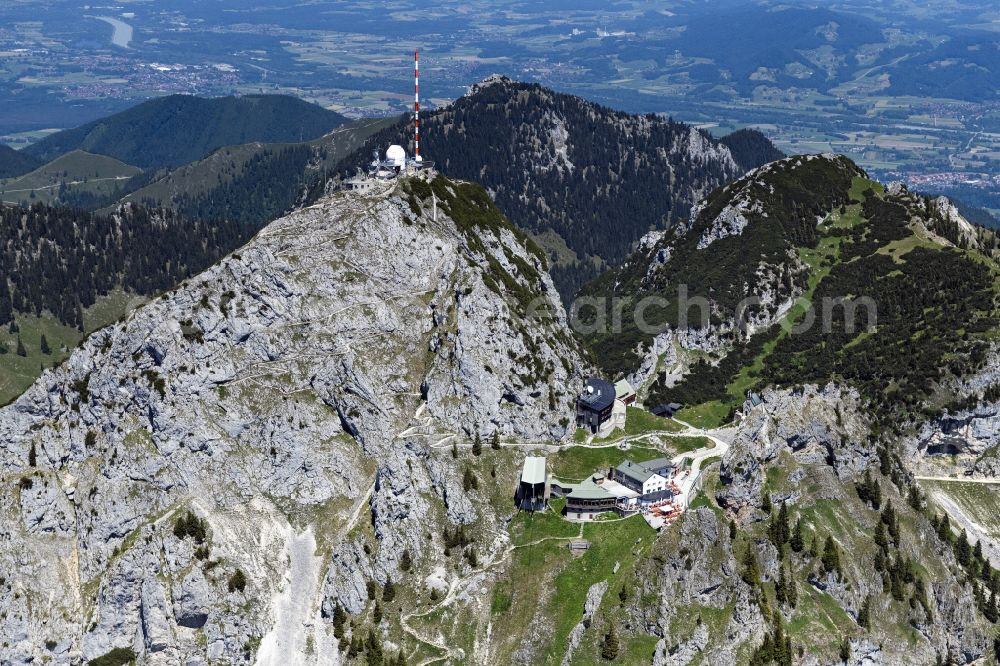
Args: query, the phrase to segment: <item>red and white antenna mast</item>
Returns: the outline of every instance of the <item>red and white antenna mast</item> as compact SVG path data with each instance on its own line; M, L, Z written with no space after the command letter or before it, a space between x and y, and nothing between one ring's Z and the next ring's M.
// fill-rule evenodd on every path
M420 128L419 123L419 57L418 50L415 49L414 54L415 95L414 104L414 121L415 143L415 160L421 162L419 142L419 132Z

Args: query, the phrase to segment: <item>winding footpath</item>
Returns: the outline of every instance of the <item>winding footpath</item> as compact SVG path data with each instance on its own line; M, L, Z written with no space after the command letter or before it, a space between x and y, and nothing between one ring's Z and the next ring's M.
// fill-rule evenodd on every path
M464 583L477 576L506 562L517 549L535 546L545 542L554 541L570 541L582 538L585 524L581 523L578 534L574 536L564 537L549 536L536 539L526 543L509 545L486 564L482 566L471 570L468 574L459 577L452 581L444 598L423 611L415 611L401 616L400 623L404 631L420 642L446 653L437 657L427 657L416 665L421 666L455 657L460 660L465 657L463 652L451 647L437 639L424 636L411 627L409 623L412 619L426 616L440 609L450 605L457 599L458 591L462 588Z
M471 579L505 563L517 549L531 547L549 541L570 541L583 537L585 522L579 522L579 531L576 536L562 537L549 536L521 544L512 544L500 551L487 563L471 570L468 574L455 578L450 584L444 598L423 610L415 610L400 617L401 629L420 643L442 653L440 656L429 656L418 662L416 666L427 666L432 663L454 660L461 661L465 656L463 652L447 644L442 638L423 635L410 624L411 620L429 615L452 604L458 597L459 593ZM613 441L596 443L590 442L575 442L564 444L564 448L617 448L637 442L644 441L650 445L649 438L656 436L671 437L703 437L712 442L713 446L678 454L671 459L677 465L685 458L690 459L690 469L679 485L682 504L686 507L706 459L724 456L731 444L721 437L722 431L698 428L680 420L673 419L687 429L682 431L661 430L626 436ZM414 426L402 432L399 436L433 436L442 434L416 432L422 427L429 425L430 417L424 417L422 426ZM443 448L456 435L450 434L432 444L430 448ZM538 443L501 444L505 447L538 447ZM424 409L423 404L415 415L415 419L421 419ZM637 515L617 520L638 519ZM457 446L466 447L472 445L464 444Z
M1000 484L1000 478L995 477L975 478L946 477L938 476L923 476L917 475L913 477L918 480L947 482L966 483L989 484Z

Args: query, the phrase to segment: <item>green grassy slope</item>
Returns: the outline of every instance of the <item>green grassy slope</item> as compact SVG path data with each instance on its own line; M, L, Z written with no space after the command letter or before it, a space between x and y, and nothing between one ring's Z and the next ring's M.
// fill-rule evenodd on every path
M27 204L38 202L52 203L67 191L87 192L96 195L110 193L133 176L140 173L140 169L108 156L94 154L75 149L20 177L0 181L0 197L4 202Z
M84 332L61 323L52 315L45 313L40 316L20 314L15 318L19 332L13 334L7 326L0 327L0 347L7 349L6 353L0 353L0 405L7 404L25 391L40 374L43 368L52 367L64 361L86 335L113 322L141 303L145 299L117 290L105 296L99 297L96 303L84 311ZM27 356L22 357L16 353L18 336L22 341ZM44 334L51 352L45 355L41 349L41 338Z

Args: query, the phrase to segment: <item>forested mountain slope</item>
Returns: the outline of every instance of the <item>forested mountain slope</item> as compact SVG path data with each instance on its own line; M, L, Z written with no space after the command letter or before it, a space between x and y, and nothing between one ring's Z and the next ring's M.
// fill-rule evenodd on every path
M5 178L16 177L27 173L40 166L44 162L21 151L16 150L6 145L0 145L0 178Z
M947 387L983 365L1000 322L996 301L996 233L967 223L948 202L912 193L898 185L886 191L843 156L792 157L761 168L707 198L690 226L648 238L640 253L587 288L587 295L621 297L627 302L622 333L598 332L591 336L598 360L612 374L632 374L650 382L650 401L675 400L688 405L714 404L719 417L741 404L747 389L841 381L858 388L878 427L895 431L939 413L949 400ZM711 304L709 321L701 321L697 307L683 327L678 327L678 288ZM672 305L644 312L658 330L640 332L630 310L651 294L667 298ZM815 316L816 323L789 334L790 326ZM837 299L850 298L861 305L844 308ZM754 299L737 319L740 301ZM667 372L652 373L654 365Z
M443 173L481 183L515 224L536 236L554 258L553 276L565 300L586 280L596 276L601 266L621 263L644 233L687 217L692 205L718 186L781 155L761 134L745 131L720 141L687 125L656 116L634 116L532 84L515 82L503 77L495 77L473 87L470 93L447 107L422 116L421 137L425 157L434 160ZM341 166L345 176L368 164L374 149L384 150L390 143L412 144L412 127L406 121L377 134Z
M272 95L248 95L239 97L204 98L186 95L172 95L145 102L125 111L78 127L53 134L25 148L25 154L46 162L75 149L110 156L143 169L177 166L200 159L222 146L255 142L299 142L317 138L348 121L340 114L290 96Z
M660 636L653 663L792 664L805 657L821 663L967 663L996 658L997 593L1000 589L995 531L970 521L949 497L968 492L957 477L927 498L913 470L948 476L963 470L996 482L1000 380L997 235L967 222L949 202L872 181L846 157L801 155L770 164L705 198L687 225L646 237L636 255L584 289L584 296L621 300L623 331L599 327L588 340L609 378L630 374L648 405L674 400L687 405L679 417L700 425L736 424L732 442L719 467L703 476L703 494L659 542L639 572L634 595L623 590L614 625L635 626L655 620ZM695 305L687 321L679 316L679 290L708 306L705 321ZM636 312L654 325L647 331L634 324ZM607 640L600 632L589 638L593 651ZM659 595L657 613L641 600ZM842 299L870 299L855 308ZM593 311L581 323L595 324Z
M222 220L201 220L182 217L168 209L150 209L132 204L124 205L113 214L104 215L66 208L37 204L29 208L0 207L0 324L8 324L20 313L37 314L47 310L64 323L82 327L82 309L92 305L98 297L116 288L147 295L171 288L182 280L203 270L251 237L259 227Z

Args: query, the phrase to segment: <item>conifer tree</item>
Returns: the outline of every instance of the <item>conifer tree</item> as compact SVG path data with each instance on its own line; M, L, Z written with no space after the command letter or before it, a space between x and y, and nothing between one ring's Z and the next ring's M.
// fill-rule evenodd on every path
M956 544L955 549L957 560L964 567L968 567L971 562L971 555L972 551L968 539L966 530L964 528Z
M888 541L884 525L880 520L876 525L874 539L875 543L883 550L888 547Z
M29 449L28 458L28 465L31 467L37 467L37 455L36 446L33 440Z
M735 540L738 534L737 527L734 519L730 519L729 524L729 530L730 540Z
M787 506L783 501L777 515L772 516L771 524L769 528L769 535L776 548L780 551L789 538L790 534L790 530L788 520Z
M400 562L400 569L404 572L409 572L412 567L412 558L410 552L407 547L403 552Z
M880 508L882 501L882 491L880 483L878 480L873 480L870 496L870 499L873 509L877 510Z
M840 572L841 567L840 560L839 550L834 541L831 535L827 535L823 551L822 562L823 568L825 572Z
M992 623L996 623L999 617L998 612L1000 609L998 609L997 596L996 591L991 592L989 601L984 604L984 616Z
M870 629L871 596L866 598L861 607L858 614L858 625L866 629Z
M499 431L495 430L491 438L491 448L494 450L499 450L501 447L500 442Z
M375 634L373 630L369 629L367 639L365 643L366 659L368 666L383 666L384 654L383 647L380 640Z
M348 619L346 612L341 604L338 601L333 612L332 623L335 628L342 628Z
M605 636L602 646L601 654L602 658L609 661L613 661L617 658L620 648L617 632L614 625L611 624L608 632Z
M786 588L787 590L787 580L785 574L785 570L784 566L779 566L779 577L775 584L775 598L779 606L784 605L787 601Z
M886 566L885 559L885 550L878 548L875 553L873 565L876 571L880 572L884 571Z
M845 636L840 646L839 655L840 659L844 664L848 663L851 658L852 654L850 640Z
M473 489L478 489L478 480L470 468L466 468L463 477L463 487L466 492L468 492Z
M938 535L941 540L950 543L952 539L952 535L950 525L950 520L948 514L945 512L940 522L938 528Z
M883 476L888 476L891 470L889 454L887 448L883 445L878 448L878 454L880 465L880 471Z
M747 584L756 589L760 586L760 567L756 555L753 550L752 545L747 545L743 560L743 569L741 575L743 579Z
M766 513L770 514L772 510L772 504L770 494L765 490L762 495L762 500L761 509Z
M787 588L786 593L789 605L793 608L797 607L797 584L793 572L790 568L787 578Z
M481 455L482 451L482 443L480 435L477 433L475 436L474 441L472 447L472 454L477 457Z
M351 659L355 657L363 651L364 646L360 635L355 631L348 651L348 655Z
M48 343L46 336L42 333L40 340L40 350L42 354L47 355L51 355L51 350Z
M804 545L804 540L802 530L802 522L800 517L796 522L790 541L791 548L795 552L802 552Z
M387 579L384 587L382 593L382 600L387 604L391 603L395 596L395 588L394 584L391 579Z
M16 341L16 353L18 356L25 357L27 355L25 347L19 334Z

